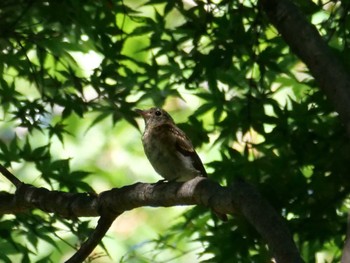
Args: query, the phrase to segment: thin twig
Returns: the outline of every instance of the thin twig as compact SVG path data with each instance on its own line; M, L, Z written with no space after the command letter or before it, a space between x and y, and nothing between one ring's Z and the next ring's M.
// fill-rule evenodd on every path
M99 220L96 228L92 233L89 238L85 241L77 252L69 259L64 263L80 263L84 261L92 252L95 248L101 241L116 218L118 216L101 216Z
M13 184L16 188L20 188L19 187L22 183L19 179L8 170L2 165L0 163L0 172Z

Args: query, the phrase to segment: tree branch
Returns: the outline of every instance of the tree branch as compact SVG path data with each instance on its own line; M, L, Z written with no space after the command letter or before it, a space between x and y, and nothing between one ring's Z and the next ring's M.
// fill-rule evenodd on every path
M120 188L115 188L97 195L90 195L83 193L68 193L57 191L50 191L44 188L37 188L31 185L21 183L15 194L3 194L7 202L6 205L0 198L0 213L11 213L11 207L7 204L12 204L13 212L29 210L37 208L50 213L56 213L63 217L101 216L98 225L89 238L80 249L68 262L82 262L100 241L108 230L116 217L126 211L145 206L164 207L183 205L200 205L208 207L221 214L233 214L239 210L255 228L267 242L277 262L302 262L300 256L284 221L261 196L254 187L242 181L236 181L232 187L223 187L207 178L198 177L184 183L176 182L158 183L154 184L138 183Z
M288 0L260 0L259 3L268 16L272 23L277 29L291 49L308 67L310 71L340 116L347 130L349 137L350 135L350 74L345 68L343 64L331 50L322 38L315 27L311 24L294 4Z
M101 216L95 229L88 238L74 255L69 259L64 263L78 263L82 262L88 257L103 238L116 218L115 216Z
M62 216L70 217L71 216L99 216L101 209L110 211L110 213L116 215L135 208L144 206L165 207L180 205L201 205L208 206L223 214L232 214L236 211L240 211L257 230L267 242L275 257L277 262L302 262L291 236L283 221L280 217L266 201L259 195L255 189L244 182L237 182L230 188L220 186L216 183L205 178L196 178L192 180L184 183L170 182L172 183L150 184L138 183L133 185L117 188L104 192L97 196L89 196L85 194L73 194L56 191L52 191L42 188L38 188L28 185L23 185L11 201L16 209L16 211L21 210L38 208L48 212L58 213ZM114 219L110 219L110 224L104 225L102 232L94 231L102 238ZM6 207L7 213L10 209ZM78 261L67 261L70 262L80 262Z
M303 262L293 240L284 220L273 208L259 193L255 188L243 181L236 181L232 187L230 192L232 197L232 201L234 201L241 212L267 242L275 258L276 262L289 263L294 263Z
M8 170L2 165L0 163L0 173L2 173L17 189L22 183L22 182Z

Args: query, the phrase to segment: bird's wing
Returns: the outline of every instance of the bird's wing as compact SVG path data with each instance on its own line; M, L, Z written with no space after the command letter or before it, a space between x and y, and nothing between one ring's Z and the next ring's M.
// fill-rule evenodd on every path
M186 156L190 157L194 168L200 172L202 176L206 177L208 175L207 174L201 160L195 150L190 140L182 130L177 127L175 127L171 125L166 125L168 126L167 128L172 132L176 139L175 142L175 146L178 151L185 156Z

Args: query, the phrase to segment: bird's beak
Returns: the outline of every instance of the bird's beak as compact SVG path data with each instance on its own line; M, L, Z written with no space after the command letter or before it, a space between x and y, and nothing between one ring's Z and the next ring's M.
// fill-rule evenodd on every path
M140 109L135 109L134 111L140 115L143 116L145 115L145 111L144 111Z
M147 110L135 109L135 112L142 116L144 120L145 119L146 120L147 118L148 120L150 116L150 112Z

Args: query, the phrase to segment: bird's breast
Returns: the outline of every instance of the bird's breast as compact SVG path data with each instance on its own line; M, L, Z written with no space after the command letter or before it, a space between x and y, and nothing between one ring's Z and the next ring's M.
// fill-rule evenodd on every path
M157 129L152 132L145 132L142 138L145 153L151 164L158 174L159 174L164 178L168 180L177 180L179 179L183 181L187 180L199 175L198 171L194 169L191 158L180 153L175 147L176 139L175 137L172 138L169 134L157 132Z

